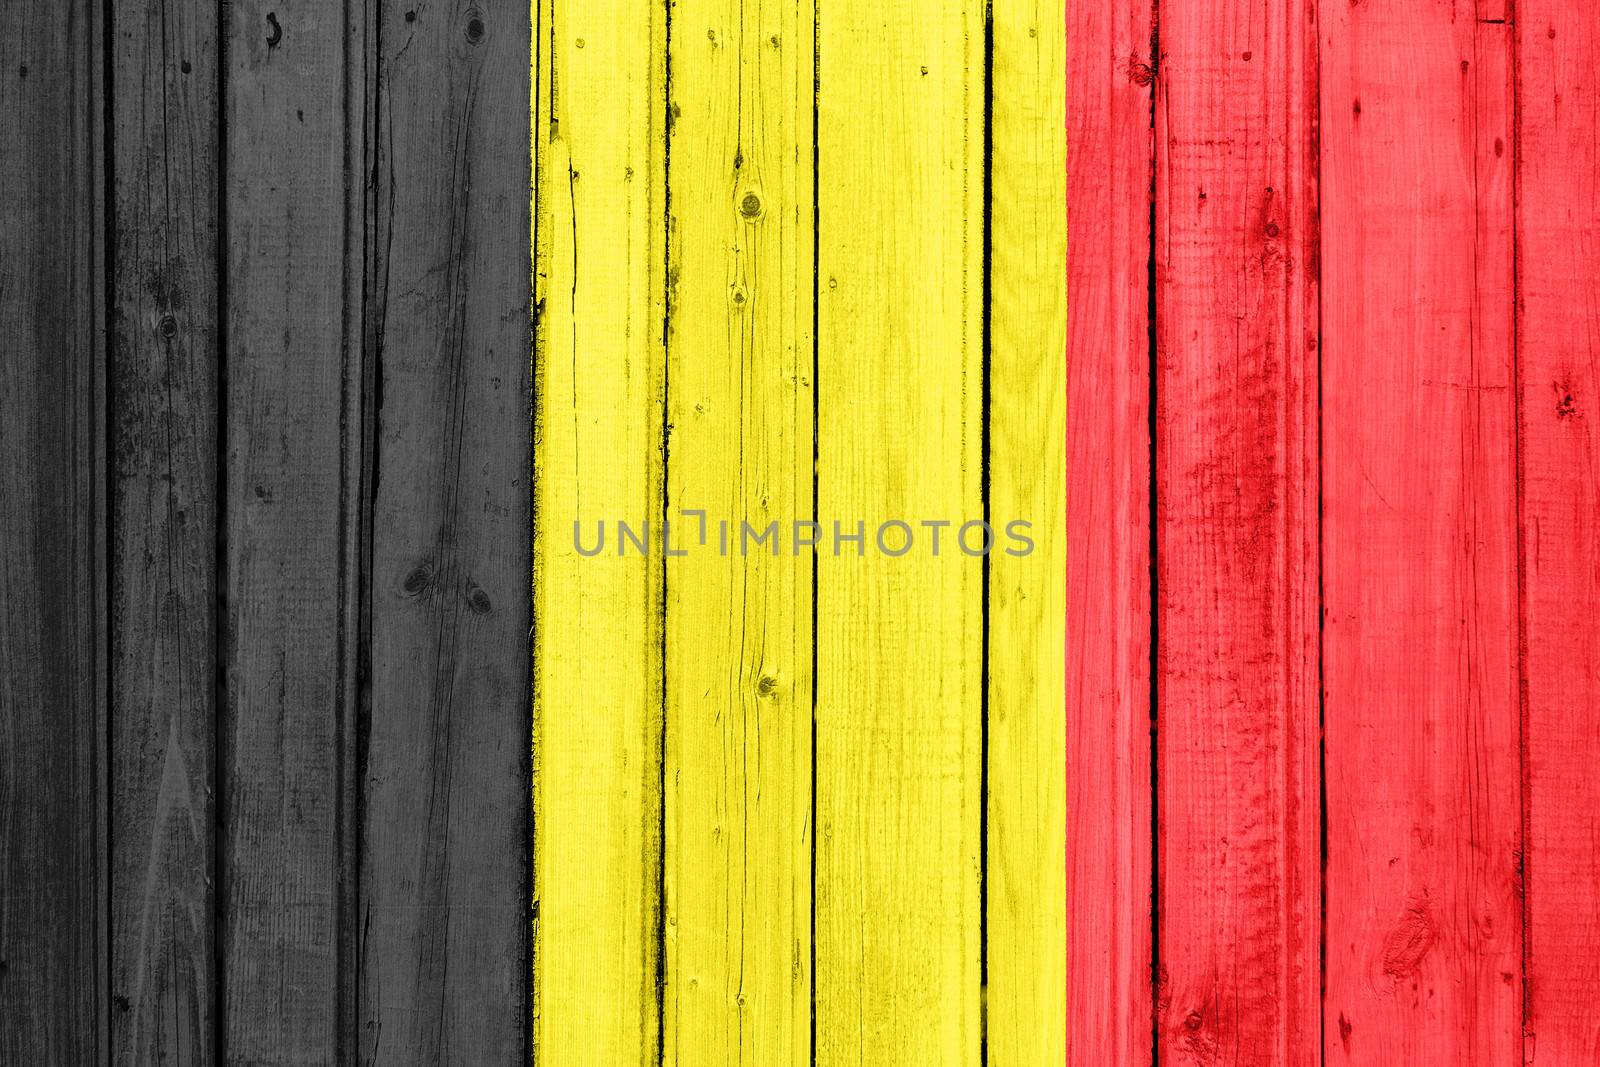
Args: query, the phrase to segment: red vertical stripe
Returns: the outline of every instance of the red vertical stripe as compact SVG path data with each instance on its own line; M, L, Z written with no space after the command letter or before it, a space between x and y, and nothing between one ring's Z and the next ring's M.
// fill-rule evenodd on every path
M1600 473L1597 279L1600 275L1600 21L1574 0L1429 0L1318 5L1312 0L1161 0L1157 12L1069 4L1069 363L1069 1063L1143 1063L1215 1064L1574 1064L1600 1060ZM1143 564L1155 562L1155 694L1146 680ZM1144 230L1148 87L1154 86L1155 229ZM1143 879L1152 880L1159 909L1153 941L1137 923ZM1153 766L1138 734L1148 702L1160 715ZM1146 388L1155 399L1154 468L1143 463ZM1154 560L1144 555L1149 528L1141 478L1155 478ZM1159 23L1159 64L1141 33L1152 14ZM1138 782L1155 770L1153 811Z

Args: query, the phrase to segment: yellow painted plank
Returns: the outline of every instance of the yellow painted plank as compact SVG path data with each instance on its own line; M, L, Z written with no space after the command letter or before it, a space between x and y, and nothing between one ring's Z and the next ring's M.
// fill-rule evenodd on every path
M1058 0L1010 0L993 4L990 242L990 515L998 527L1020 519L1031 523L1032 552L1017 556L1008 537L990 558L987 855L987 1019L989 1067L1033 1067L1065 1063L1066 952L1065 871L1065 348L1066 344L1065 81L1065 5Z
M815 907L817 1064L877 1067L978 1064L981 1038L980 910L982 562L954 545L961 523L981 518L984 29L982 0L821 0L818 6L819 305L818 310L818 511L826 531L818 562L817 762ZM872 543L881 522L909 522L920 546L893 559ZM949 521L938 557L927 549L925 521ZM864 522L865 550L832 541L835 521L847 535Z
M582 520L591 546L595 524L625 521L634 529L661 521L664 267L665 9L645 0L540 0L534 11L537 84L535 107L535 413L534 998L535 1062L556 1067L655 1063L659 1056L658 948L660 923L661 579L660 557L609 551L584 559L574 550L573 523Z
M810 850L812 666L811 554L792 549L792 522L812 517L813 226L812 179L813 33L811 4L738 0L676 0L671 27L669 403L668 512L676 555L667 559L667 955L666 1062L691 1067L810 1063ZM746 547L742 523L760 532L776 521L783 545ZM730 523L730 549L721 549L721 523Z

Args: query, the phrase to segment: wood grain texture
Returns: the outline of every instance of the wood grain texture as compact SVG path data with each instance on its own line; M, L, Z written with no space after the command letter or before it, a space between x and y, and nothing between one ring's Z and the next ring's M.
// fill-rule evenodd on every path
M102 104L103 25L98 4L71 2L33 7L24 33L15 27L0 40L0 187L6 191L0 243L0 541L0 774L0 1061L55 1066L102 1062L106 1054L105 683L104 294Z
M1520 806L1512 299L1509 27L1505 5L1439 0L1419 5L1329 5L1322 10L1323 443L1327 817L1325 1055L1330 1064L1512 1063L1522 1054L1522 946L1519 892Z
M528 750L530 453L527 402L530 282L527 134L529 19L526 5L481 0L441 6L386 4L382 7L372 310L376 382L370 595L371 668L362 824L360 1002L361 1058L379 1064L510 1064L527 1059L529 760Z
M1066 714L1066 287L1065 5L1052 0L1030 4L998 4L992 8L989 301L990 340L988 514L994 525L1028 522L1033 551L1021 556L1004 549L988 557L988 735L986 867L987 1063L993 1067L1065 1063L1066 950L1065 826Z
M1320 1061L1320 924L1316 168L1314 149L1316 62L1314 6L1300 2L1163 0L1156 112L1156 414L1159 949L1163 984L1157 1018L1158 1056L1164 1061L1227 1064L1311 1065Z
M218 752L224 789L222 944L226 1059L243 1064L323 1064L353 1057L350 1005L342 993L355 977L351 905L355 882L353 739L356 712L358 519L361 484L362 305L365 96L364 25L341 5L239 1L227 6L226 174L227 332L225 412L224 705Z
M818 510L826 546L818 552L816 761L815 1016L817 1064L977 1064L981 1047L982 695L982 563L950 543L960 524L982 517L983 406L984 10L968 0L890 0L867 15L840 1L818 6L818 250ZM925 547L892 559L870 544L834 543L835 529L872 539L887 520L951 522L940 556Z
M1149 277L1152 166L1153 14L1149 3L1066 5L1066 105L1068 244L1066 387L1066 865L1066 1063L1074 1067L1148 1067L1152 1055L1150 486L1149 389L1150 360Z
M1525 1062L1547 1066L1600 1060L1600 786L1593 773L1600 751L1594 710L1600 701L1600 541L1600 444L1593 429L1600 395L1594 279L1600 266L1596 132L1592 102L1596 98L1600 31L1591 8L1566 0L1528 0L1518 5L1517 74L1517 392L1519 401L1526 810L1524 857L1527 972Z
M810 4L749 5L732 0L678 0L673 9L670 40L668 398L667 517L675 556L666 559L665 1063L807 1065L811 1062L812 555L793 548L793 522L814 515L813 482L813 12ZM775 522L778 545L754 544L744 536L745 524L759 533ZM733 525L734 546L725 554L719 547L721 522Z
M541 0L535 21L540 70L534 122L537 152L535 420L534 637L535 882L534 1039L536 1062L551 1067L654 1063L660 1059L662 676L662 580L660 555L603 553L587 560L575 551L575 524L658 528L662 517L664 420L666 8L648 0Z
M215 935L216 582L219 322L218 26L216 6L180 0L140 0L115 6L111 24L112 221L110 338L111 474L110 612L111 1058L114 1063L216 1063Z

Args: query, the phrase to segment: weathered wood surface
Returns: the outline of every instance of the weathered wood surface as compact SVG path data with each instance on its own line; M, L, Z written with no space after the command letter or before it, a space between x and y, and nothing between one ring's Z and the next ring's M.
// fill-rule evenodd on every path
M1067 220L1062 204L1066 186L1066 47L1057 0L993 6L990 34L989 233L988 519L1002 527L1028 521L1034 551L1023 557L1002 551L989 557L986 657L989 664L987 703L985 958L987 1063L995 1067L1064 1063L1065 1051L1061 1009L1067 1001L1065 884L1066 784L1066 604Z
M719 0L355 3L72 0L20 10L0 48L0 533L0 1059L8 1063L1078 1064L1581 1063L1599 1055L1593 702L1599 520L1593 435L1594 13L1574 0L1318 4L1303 0L755 5ZM1000 549L984 560L960 550L962 522L993 521ZM572 523L609 526L605 552L581 554ZM617 522L652 531L650 553L619 551ZM895 556L878 534L899 519L921 548ZM1031 521L1032 554L1006 554L1011 519ZM796 520L821 524L816 555L791 543ZM741 551L743 522L779 542Z
M378 26L361 6L149 1L100 10L76 3L30 12L6 63L3 167L16 218L8 216L0 288L5 325L4 517L14 527L5 580L3 897L0 925L0 1059L32 1063L513 1063L527 1060L529 468L528 30L522 7L425 19L398 7L386 14L425 43L378 52ZM371 144L379 74L390 96L382 153ZM407 575L431 561L430 588L408 591Z
M6 203L0 216L0 565L0 1062L71 1065L103 1061L107 1044L105 659L106 655L104 264L103 49L100 5L75 0L33 8L25 32L18 25L0 38L0 178Z
M949 542L939 557L926 547L892 559L872 545L836 541L839 532L875 539L885 522L947 521L950 542L985 506L985 107L984 8L971 0L892 1L864 20L842 4L822 4L818 10L817 511L826 538L817 558L816 748L814 915L816 1063L978 1064L982 1043L985 566Z
M382 9L371 288L371 524L366 596L371 660L362 757L359 996L360 1054L364 1062L493 1064L526 1062L528 949L530 517L529 350L529 16L522 3L385 5Z
M536 18L538 78L533 127L537 152L535 417L534 632L534 907L533 1042L537 1063L643 1064L661 1059L664 917L662 909L663 701L662 557L606 551L591 560L577 555L575 524L661 528L663 501L666 273L665 182L665 9L646 0L542 0Z
M1317 195L1313 137L1317 55L1310 5L1296 0L1163 0L1155 114L1155 450L1158 748L1157 930L1163 987L1155 1023L1159 1061L1297 1067L1318 1063L1320 1036L1320 813L1318 656Z
M1600 270L1600 205L1597 201L1597 130L1592 108L1571 106L1599 94L1600 26L1590 8L1573 0L1524 0L1514 56L1518 105L1517 248L1516 396L1519 434L1524 779L1523 872L1526 975L1524 1057L1540 1067L1592 1061L1600 1049L1600 783L1594 771L1600 750L1595 714L1600 699L1600 458L1594 421L1600 410L1600 367L1596 361L1594 280Z
M1150 279L1153 155L1153 14L1148 1L1120 6L1074 3L1067 8L1066 100L1068 235L1066 389L1065 587L1066 971L1065 1061L1070 1064L1147 1067L1152 1057L1152 814L1150 384L1151 362Z
M672 11L673 118L668 137L669 267L666 516L682 549L698 548L699 512L764 528L774 520L786 540L791 518L814 516L813 467L814 237L812 133L814 12L809 5L742 6L719 0L681 0ZM666 560L665 653L665 1059L682 1065L742 1062L803 1067L811 1063L812 558L786 549L734 555L700 551Z
M1322 32L1323 581L1327 820L1324 1053L1329 1062L1361 1064L1511 1063L1522 1054L1523 968L1519 743L1516 435L1512 335L1510 36L1506 5L1455 0L1406 7L1370 4L1324 8Z
M110 650L110 1058L114 1063L214 1062L218 1059L217 886L219 420L220 372L224 362L220 306L219 30L217 7L183 0L140 0L114 6L110 28L110 247L109 252Z
M233 1063L326 1063L351 1052L349 969L355 929L355 738L357 703L363 356L362 339L365 94L364 25L335 4L238 1L225 8L224 212L225 352L222 358L223 466L221 709L217 755L222 792L219 922L224 1055Z

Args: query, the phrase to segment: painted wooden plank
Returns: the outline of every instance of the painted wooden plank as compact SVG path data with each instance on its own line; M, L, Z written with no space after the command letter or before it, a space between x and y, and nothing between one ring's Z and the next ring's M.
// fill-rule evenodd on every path
M0 217L0 363L0 536L6 557L0 572L0 790L0 1062L48 1064L98 1063L106 1056L107 960L105 840L105 498L103 310L103 25L100 4L71 2L32 7L0 44L0 187L7 191Z
M992 6L989 291L990 346L988 519L1001 529L1026 521L1031 552L1006 537L1006 548L988 558L988 734L986 866L986 953L987 1063L995 1067L1065 1063L1066 953L1066 602L1066 140L1066 5L1053 0Z
M1525 749L1526 1025L1525 1062L1544 1065L1593 1062L1600 1056L1600 790L1593 773L1600 754L1593 710L1600 705L1600 652L1595 621L1600 618L1600 445L1592 428L1600 396L1594 279L1600 267L1596 132L1593 112L1600 31L1591 7L1568 0L1526 0L1518 6L1517 57L1517 383L1519 402Z
M602 522L615 538L618 522L659 530L663 510L665 251L665 7L645 0L541 0L536 16L540 66L534 121L538 164L535 393L534 696L535 916L533 1034L538 1064L658 1062L660 1055L661 846L663 697L661 556L619 552L614 539L600 555L585 559L575 548L578 522L590 533Z
M1157 1022L1158 1058L1214 1064L1308 1065L1318 1062L1320 1038L1320 860L1318 582L1316 59L1314 8L1301 0L1163 1L1156 114L1156 414L1159 955L1163 985Z
M1066 864L1067 938L1066 1063L1075 1067L1148 1067L1152 1053L1150 592L1149 277L1152 172L1153 14L1148 1L1117 5L1067 4L1066 100L1068 263L1066 466Z
M984 8L969 0L889 0L866 16L846 3L822 3L818 9L818 517L824 532L818 555L815 914L815 1019L817 1064L977 1064L981 1048L982 563L954 543L962 524L982 517L983 412ZM907 522L915 547L896 559L875 543L882 523ZM949 522L938 557L922 521ZM905 535L890 527L887 542L897 548Z
M1509 29L1505 4L1443 0L1420 5L1328 5L1322 9L1323 434L1327 828L1325 1054L1329 1064L1512 1063L1521 1056L1522 948L1519 892L1520 802L1512 303Z
M218 402L220 351L218 313L218 8L186 0L135 0L112 11L110 63L112 148L110 287L111 488L110 609L111 1060L118 1063L214 1061L217 976L214 933Z
M240 0L225 7L227 331L223 496L225 617L221 655L224 701L217 754L222 780L222 978L226 1055L235 1062L325 1063L353 1055L351 1017L340 992L354 979L354 748L361 448L364 92L364 23L339 4Z
M530 433L528 402L530 285L527 133L529 17L526 5L483 2L444 6L393 4L382 8L372 297L375 407L370 596L371 683L363 799L359 1016L362 1058L379 1063L515 1063L527 1058L529 729Z
M793 521L813 518L813 5L746 5L728 0L678 0L672 11L668 189L670 193L667 513L675 556L666 559L665 1062L689 1066L745 1063L807 1065L811 1062L812 554L794 546ZM777 544L752 544L743 531L763 532L774 522ZM720 550L723 522L734 530L730 550Z

